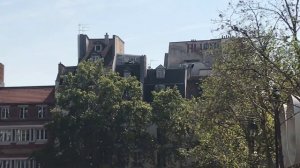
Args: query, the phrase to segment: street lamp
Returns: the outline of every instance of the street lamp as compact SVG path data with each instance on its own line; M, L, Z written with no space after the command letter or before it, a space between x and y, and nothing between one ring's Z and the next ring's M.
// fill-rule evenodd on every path
M274 118L275 136L275 143L276 161L276 168L284 168L283 159L282 146L281 137L280 120L280 106L281 108L280 99L280 91L277 87L273 87L272 94L273 94L274 104L273 109L274 107Z

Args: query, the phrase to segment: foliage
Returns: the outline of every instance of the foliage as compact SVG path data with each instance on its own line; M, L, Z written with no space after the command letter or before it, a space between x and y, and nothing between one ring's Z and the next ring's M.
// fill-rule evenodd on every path
M191 100L188 100L182 97L176 87L172 88L167 88L166 90L162 90L158 92L153 92L153 101L151 104L153 111L153 116L152 120L157 127L157 149L159 158L158 159L158 167L163 167L166 165L172 165L174 167L179 161L182 165L188 160L181 155L181 151L185 150L191 147L196 145L197 141L194 136L193 127L192 121L197 122L193 116L194 112L192 108Z
M256 0L240 0L236 3L229 3L228 10L219 15L220 19L215 22L220 24L218 30L231 37L227 39L222 39L222 46L223 50L222 55L215 62L213 75L207 79L203 87L204 93L202 99L205 103L204 117L208 116L213 119L207 121L212 123L211 127L214 128L219 125L224 126L228 126L229 130L233 129L235 133L235 137L242 137L248 149L248 152L242 150L238 153L248 158L249 166L274 167L275 152L277 156L276 161L276 166L283 167L280 135L279 109L291 94L299 95L300 54L298 37L299 27L299 0L260 1ZM249 123L254 122L258 126L258 130L257 134L254 138L254 147L249 143L253 140L249 134ZM235 160L236 165L229 164L232 167L245 167L238 164L246 163ZM204 135L208 133L212 133L212 135L219 135L212 130L204 131ZM276 89L280 89L280 97L274 95ZM219 162L224 166L228 166L229 162L223 162ZM195 156L202 156L199 150ZM215 144L216 148L221 145ZM218 127L217 132L220 131Z
M128 163L129 156L135 152L141 150L146 151L142 153L145 158L149 158L148 154L153 154L152 148L153 140L146 130L150 122L151 113L151 109L150 105L142 101L141 87L138 81L134 77L123 78L111 72L105 72L100 62L83 62L78 65L75 75L70 73L64 78L63 86L57 90L57 106L54 110L54 121L47 125L52 139L46 149L36 154L37 158L43 164L43 167L70 167L74 168L79 167L122 167Z

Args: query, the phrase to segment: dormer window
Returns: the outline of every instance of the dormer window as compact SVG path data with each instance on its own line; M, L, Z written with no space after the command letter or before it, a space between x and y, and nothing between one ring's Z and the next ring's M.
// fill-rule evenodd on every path
M126 78L131 76L131 75L130 71L126 70L125 70L123 74L124 77Z
M2 106L0 107L1 113L1 119L8 119L9 117L9 107L7 106Z
M48 106L44 105L41 105L37 106L38 110L37 113L38 111L38 118L41 119L45 118L46 116L46 107Z
M155 86L155 91L160 91L165 89L167 87L163 84L158 84L156 85Z
M159 65L156 69L156 78L162 79L165 78L165 67L164 67L161 65Z
M102 48L102 45L95 45L94 50L94 51L99 52L101 52Z
M28 116L28 106L20 106L20 110L19 117L21 119L26 119Z
M90 59L91 61L96 62L98 59L99 61L99 56L92 56Z

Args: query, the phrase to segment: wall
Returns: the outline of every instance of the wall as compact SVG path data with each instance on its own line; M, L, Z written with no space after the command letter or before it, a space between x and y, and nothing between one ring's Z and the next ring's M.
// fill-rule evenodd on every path
M190 41L178 42L171 42L169 45L169 52L167 58L167 68L178 68L181 64L191 62L200 62L205 64L209 67L211 67L213 60L215 56L221 53L221 39L216 39L214 40Z

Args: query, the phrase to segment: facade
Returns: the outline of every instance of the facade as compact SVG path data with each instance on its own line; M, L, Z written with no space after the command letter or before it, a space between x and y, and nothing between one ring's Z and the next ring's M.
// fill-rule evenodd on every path
M61 63L59 63L58 66L58 72L55 82L55 87L57 88L62 84L64 79L64 75L68 74L69 73L75 73L77 68L77 66L66 66Z
M31 86L29 87L0 87L0 168L38 168L39 166L35 161L29 158L32 152L42 148L47 141L48 138L47 131L43 126L51 120L50 109L54 104L54 86ZM0 64L0 72L4 72L3 64ZM4 83L3 75L0 75L0 81Z
M108 37L110 36L106 33L103 39L90 39L87 35L83 34L79 34L78 37L78 63L79 63L84 60L95 60L99 59L103 60L104 66L104 67L108 67L114 71L115 70L116 62L116 58L117 54L124 54L124 42L122 39L115 35L111 38Z
M144 83L144 79L146 75L146 56L144 55L138 55L118 54L116 60L116 67L115 71L121 76L123 77L134 76L142 83Z
M201 76L206 74L207 73L201 71L201 70L210 69L212 68L213 61L216 56L221 54L221 44L223 41L223 39L213 39L211 40L196 40L177 42L170 42L169 45L169 51L165 56L165 67L170 68L175 68L186 67L189 65L194 64L194 67L192 69L191 76Z
M172 88L176 86L182 96L182 97L186 97L187 75L187 70L184 68L172 69L168 69L161 65L160 65L155 69L148 69L147 71L147 75L144 80L143 92L144 98L145 101L150 102L153 100L152 93L152 91L158 91L164 89L168 87Z
M200 87L202 79L210 75L212 70L212 66L215 58L222 54L222 48L221 50L222 43L227 40L222 38L223 39L200 40L196 40L177 42L169 42L169 51L165 55L165 60L164 64L167 69L174 69L183 68L187 69L187 81L186 98L196 97L201 94L201 89Z
M143 83L144 77L146 73L146 55L136 55L124 54L124 41L119 37L115 35L110 39L109 36L106 32L104 38L90 39L87 35L83 34L78 34L78 63L89 60L91 61L102 60L105 68L110 69L118 73L125 78L128 75L135 76L139 81ZM62 84L63 76L69 73L75 73L78 66L66 66L59 62L58 68L58 72L55 83L57 87Z

